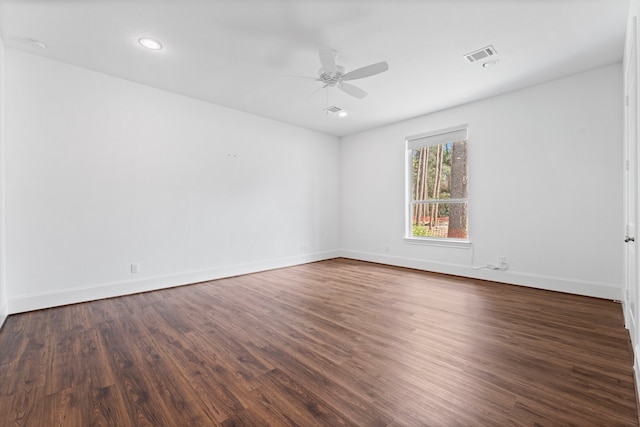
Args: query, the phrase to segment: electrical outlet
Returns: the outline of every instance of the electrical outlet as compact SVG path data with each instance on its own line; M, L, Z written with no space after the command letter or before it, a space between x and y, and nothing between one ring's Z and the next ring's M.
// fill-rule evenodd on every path
M132 263L130 267L130 271L132 274L136 274L139 273L141 268L140 263Z

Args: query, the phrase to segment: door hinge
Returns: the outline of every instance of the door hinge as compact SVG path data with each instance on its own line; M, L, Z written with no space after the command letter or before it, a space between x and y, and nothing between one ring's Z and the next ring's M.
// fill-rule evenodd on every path
M625 160L625 170L628 171L629 171L629 160Z

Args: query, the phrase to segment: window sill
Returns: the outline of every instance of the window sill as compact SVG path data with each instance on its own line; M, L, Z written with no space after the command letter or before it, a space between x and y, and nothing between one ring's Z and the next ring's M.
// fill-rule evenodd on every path
M409 237L404 238L405 243L411 244L433 246L451 247L458 248L470 248L472 244L469 240L459 239L445 239L431 238Z

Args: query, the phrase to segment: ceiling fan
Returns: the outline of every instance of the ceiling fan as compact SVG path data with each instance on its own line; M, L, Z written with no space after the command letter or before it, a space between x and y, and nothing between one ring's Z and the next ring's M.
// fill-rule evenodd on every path
M331 49L320 47L318 51L320 62L322 66L318 73L318 77L314 80L324 83L323 88L332 87L336 87L340 89L344 92L354 97L361 99L367 96L367 92L356 86L345 82L348 81L365 78L379 74L388 70L388 63L384 61L361 67L346 73L344 67L336 63L337 52Z

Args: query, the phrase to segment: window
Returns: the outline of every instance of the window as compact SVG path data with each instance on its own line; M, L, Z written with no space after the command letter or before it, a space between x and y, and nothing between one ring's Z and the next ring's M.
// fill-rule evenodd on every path
M425 239L468 240L467 145L467 125L457 127L406 138L407 162L407 204L406 237L413 239Z

